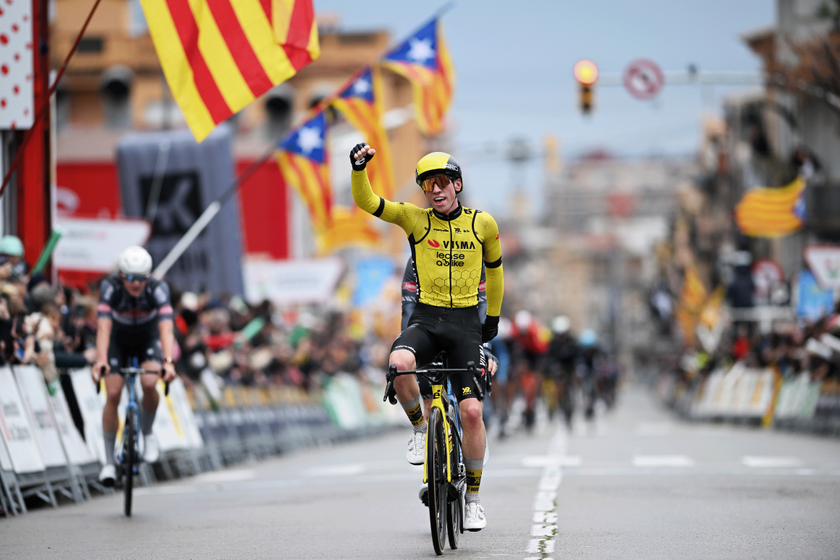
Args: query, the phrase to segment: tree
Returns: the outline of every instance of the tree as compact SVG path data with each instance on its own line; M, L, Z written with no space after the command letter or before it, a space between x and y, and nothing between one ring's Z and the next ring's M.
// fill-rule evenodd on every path
M789 46L797 59L797 64L786 64L775 58L768 63L768 76L772 86L789 91L801 98L811 100L816 99L826 104L832 112L840 116L840 0L832 0L822 4L817 13L819 18L832 20L832 26L827 34L807 41L797 42L788 41Z

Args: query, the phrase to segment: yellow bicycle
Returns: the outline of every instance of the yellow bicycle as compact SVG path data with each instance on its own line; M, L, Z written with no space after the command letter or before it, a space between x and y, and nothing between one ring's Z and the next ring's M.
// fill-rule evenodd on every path
M431 367L424 369L397 371L396 366L391 366L386 376L387 384L383 401L387 399L396 404L393 382L396 377L402 375L418 375L427 379L432 386L432 402L428 419L423 483L427 485L427 505L429 509L433 546L436 554L442 555L448 534L450 549L457 549L460 535L463 531L463 520L465 511L466 471L463 460L461 423L457 405L449 390L448 380L451 375L467 373L474 377L481 398L483 394L482 376L472 361L468 362L466 369L452 369Z

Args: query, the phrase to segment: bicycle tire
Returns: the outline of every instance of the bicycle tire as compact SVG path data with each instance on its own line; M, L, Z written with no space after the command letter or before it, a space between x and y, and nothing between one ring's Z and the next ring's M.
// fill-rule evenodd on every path
M464 514L460 492L455 479L454 473L457 472L458 466L461 462L460 438L455 435L456 425L450 418L449 427L453 435L452 440L452 450L450 456L450 463L453 474L453 479L450 487L453 491L448 497L448 503L446 521L447 532L450 549L454 550L458 548L460 535L463 531L463 514Z
M137 462L137 437L139 425L138 412L136 408L129 408L127 412L125 428L124 432L125 438L123 449L124 487L124 510L126 516L131 516L133 487L133 479L134 469Z
M447 488L446 475L446 444L444 438L443 422L440 410L433 407L430 412L428 434L426 445L427 456L426 461L430 524L433 546L437 555L443 555L446 539Z

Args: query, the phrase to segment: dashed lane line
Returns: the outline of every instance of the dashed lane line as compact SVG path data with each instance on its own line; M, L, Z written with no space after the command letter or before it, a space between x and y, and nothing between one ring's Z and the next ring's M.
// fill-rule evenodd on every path
M534 466L544 465L544 470L540 480L534 503L533 523L530 534L531 538L528 545L527 552L532 555L525 560L548 559L555 549L555 538L558 532L557 521L557 491L562 480L562 466L569 463L580 464L580 458L567 457L565 453L566 443L565 430L561 427L557 431L551 441L547 455L538 457L525 457L522 463Z

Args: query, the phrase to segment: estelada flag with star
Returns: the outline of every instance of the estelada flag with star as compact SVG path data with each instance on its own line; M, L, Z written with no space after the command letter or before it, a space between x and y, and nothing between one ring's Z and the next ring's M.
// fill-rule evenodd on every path
M372 188L376 194L388 200L393 200L394 190L394 182L391 161L391 156L388 136L382 124L382 101L383 97L380 73L376 68L366 67L339 92L332 104L350 123L364 135L365 139L376 151L376 157L367 165L368 173Z
M454 84L454 68L442 32L442 23L435 17L408 39L384 56L380 63L409 79L413 83L415 112L418 125L422 133L428 136L440 135L444 128L444 119L452 99Z
M217 125L242 109L273 87L287 80L320 55L317 27L311 0L141 0L149 30L170 89L197 141L202 141Z
M276 153L280 169L286 183L298 192L308 210L313 228L319 238L330 228L333 197L331 188L326 143L327 124L324 112L320 111L299 127L293 130L278 144Z
M773 238L786 236L796 232L802 228L805 215L805 192L806 183L804 178L800 176L786 186L775 188L759 187L746 192L735 208L735 217L739 230L747 236Z

